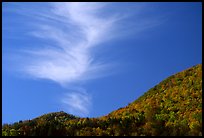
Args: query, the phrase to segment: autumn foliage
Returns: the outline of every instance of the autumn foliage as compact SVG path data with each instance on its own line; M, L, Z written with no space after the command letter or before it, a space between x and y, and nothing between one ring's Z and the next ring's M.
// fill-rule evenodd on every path
M202 65L200 64L171 76L160 83L151 89L138 99L132 103L125 107L112 112L108 115L97 118L81 118L62 112L51 113L39 117L32 120L20 121L13 124L4 124L2 128L2 136L14 136L18 135L23 136L90 136L161 136L197 136L202 135Z

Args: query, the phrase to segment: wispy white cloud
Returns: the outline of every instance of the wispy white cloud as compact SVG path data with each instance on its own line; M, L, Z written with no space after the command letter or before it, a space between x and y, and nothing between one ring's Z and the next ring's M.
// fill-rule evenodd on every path
M108 33L114 28L114 24L118 18L114 17L103 18L97 15L96 10L98 12L106 5L99 3L81 3L72 2L68 3L62 3L52 4L53 7L50 14L59 18L65 19L68 21L65 23L60 22L64 25L64 28L54 25L46 24L42 24L38 25L38 31L34 31L30 34L40 38L46 39L53 42L53 43L49 48L45 48L33 51L28 53L37 56L34 60L25 66L25 71L29 74L35 77L40 78L49 79L59 83L63 85L81 80L84 80L97 77L97 72L108 65L108 64L101 63L94 60L92 56L91 49L98 44L102 42L106 41ZM70 25L74 27L70 31Z
M93 49L100 46L103 43L126 33L118 33L117 31L118 27L128 31L133 30L136 32L154 24L156 23L142 24L145 22L134 22L133 25L129 23L129 30L127 23L120 24L121 20L129 16L130 11L126 14L122 14L119 12L106 12L106 8L110 4L106 3L95 3L91 2L87 3L83 2L78 3L76 2L63 2L59 3L49 3L50 7L46 7L46 10L41 10L38 12L24 7L23 12L19 8L18 13L26 15L31 15L35 20L33 24L36 30L26 33L45 41L45 45L39 45L34 48L29 48L21 50L26 56L22 55L23 59L21 65L21 71L35 78L46 79L54 81L64 86L72 86L71 84L82 81L97 78L110 73L109 67L111 67L112 63L105 63L96 59L93 55ZM91 96L86 91L81 89L77 90L75 89L65 94L61 101L68 111L73 114L85 116L89 113L89 109L91 105ZM108 72L102 72L108 70ZM118 9L117 5L115 8Z
M51 9L49 15L45 15L48 13L41 13L41 17L47 17L43 19L44 23L36 24L37 28L37 31L30 32L31 35L50 42L49 46L33 50L25 50L23 51L34 58L30 60L26 63L24 67L24 71L36 78L48 79L56 82L64 86L70 85L70 83L80 82L79 81L92 79L101 76L101 71L107 69L109 65L95 60L92 54L92 49L97 46L101 43L111 38L109 34L113 29L115 24L119 18L115 16L107 17L99 16L100 12L107 5L104 3L78 3L55 3L51 5ZM91 97L85 90L79 89L76 91L67 92L63 97L61 101L64 107L64 110L66 110L70 113L81 116L87 116L89 113L89 109L91 105ZM47 20L54 20L60 23L58 24L52 24Z
M87 92L83 91L78 92L74 91L75 92L69 92L64 95L61 102L63 103L64 109L65 110L70 113L76 115L85 117L89 114L89 110L91 106L91 97Z

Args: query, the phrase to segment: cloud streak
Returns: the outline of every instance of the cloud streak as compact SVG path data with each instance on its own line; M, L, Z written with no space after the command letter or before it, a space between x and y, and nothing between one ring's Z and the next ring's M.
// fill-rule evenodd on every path
M63 19L67 21L67 23L62 23L64 28L59 27L48 24L44 24L38 25L38 31L33 31L31 35L41 38L54 42L49 48L46 48L28 52L29 53L36 57L34 61L26 65L25 70L27 73L35 77L40 78L49 79L54 81L63 85L78 81L97 77L97 72L102 69L108 66L99 62L95 62L91 52L91 48L92 49L102 42L106 41L108 39L107 34L112 30L113 26L117 19L116 17L103 18L97 15L96 11L100 11L106 4L90 3L74 3L62 3L52 4L53 7L51 11L53 15ZM70 31L69 29L71 25L73 27Z
M99 46L99 44L106 41L112 37L107 37L113 29L115 24L119 18L115 16L109 17L98 16L106 5L105 3L83 3L70 2L68 3L57 3L51 4L51 9L49 15L46 13L41 13L41 16L46 18L38 18L43 19L44 23L36 24L37 30L30 32L30 35L34 36L41 39L48 41L48 46L33 50L24 50L25 53L32 57L25 65L23 69L26 73L36 78L52 80L64 86L70 85L71 83L75 83L80 81L92 79L100 76L102 71L108 68L109 64L105 64L99 61L95 61L94 57L92 56L92 52L93 48ZM64 109L73 114L81 116L85 116L89 114L89 109L91 105L91 96L87 92L77 89L80 91L73 90L65 94L61 101L64 106ZM59 23L54 24L49 21L54 21Z
M98 47L102 46L102 43L106 42L123 34L123 33L118 34L118 27L125 26L121 29L127 30L127 24L120 25L120 21L129 16L117 11L115 12L105 12L109 4L108 3L78 2L62 2L60 3L49 3L49 6L46 6L46 10L41 10L38 12L33 12L32 9L23 8L21 12L17 10L20 14L27 15L31 15L35 21L32 25L34 26L35 30L26 33L37 38L44 41L35 47L29 48L20 51L27 55L21 55L24 59L20 66L22 72L27 74L35 78L51 80L65 87L72 88L71 92L65 94L61 101L68 112L78 115L86 115L89 113L89 109L91 105L91 96L84 89L80 89L73 85L77 84L82 81L93 79L105 75L110 72L109 68L112 67L112 63L105 63L95 58L93 50ZM148 24L143 25L144 22L134 22L134 25L129 24L132 30L142 30L148 28L148 26L152 26L151 22ZM138 26L135 29L134 26Z
M91 97L87 92L83 91L84 92L80 92L74 91L76 92L70 92L65 94L61 101L64 105L64 107L63 108L70 113L73 114L81 116L85 116L84 117L88 115L89 114L89 110L91 106Z

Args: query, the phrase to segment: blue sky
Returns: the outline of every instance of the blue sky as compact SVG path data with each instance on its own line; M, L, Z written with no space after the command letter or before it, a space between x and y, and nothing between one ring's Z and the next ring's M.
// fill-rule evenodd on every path
M150 88L154 86L167 77L194 65L202 63L202 7L201 3L183 3L179 2L173 3L103 3L50 3L8 3L4 2L2 13L3 18L2 25L3 32L2 55L2 117L3 123L12 123L16 121L31 119L43 114L51 112L64 111L82 117L97 117L108 114L112 111L125 106L134 101Z

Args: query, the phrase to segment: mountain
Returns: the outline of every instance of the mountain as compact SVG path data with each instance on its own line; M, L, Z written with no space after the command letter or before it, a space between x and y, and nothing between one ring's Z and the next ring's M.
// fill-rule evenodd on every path
M96 135L101 136L147 136L145 135L154 136L172 136L202 136L202 64L199 64L169 77L148 91L142 96L130 104L125 107L112 112L105 116L97 118L81 118L62 112L50 113L31 120L21 121L11 124L4 124L2 127L2 135L5 136L12 135L10 136L18 135L41 136L59 135L66 136L92 136Z

